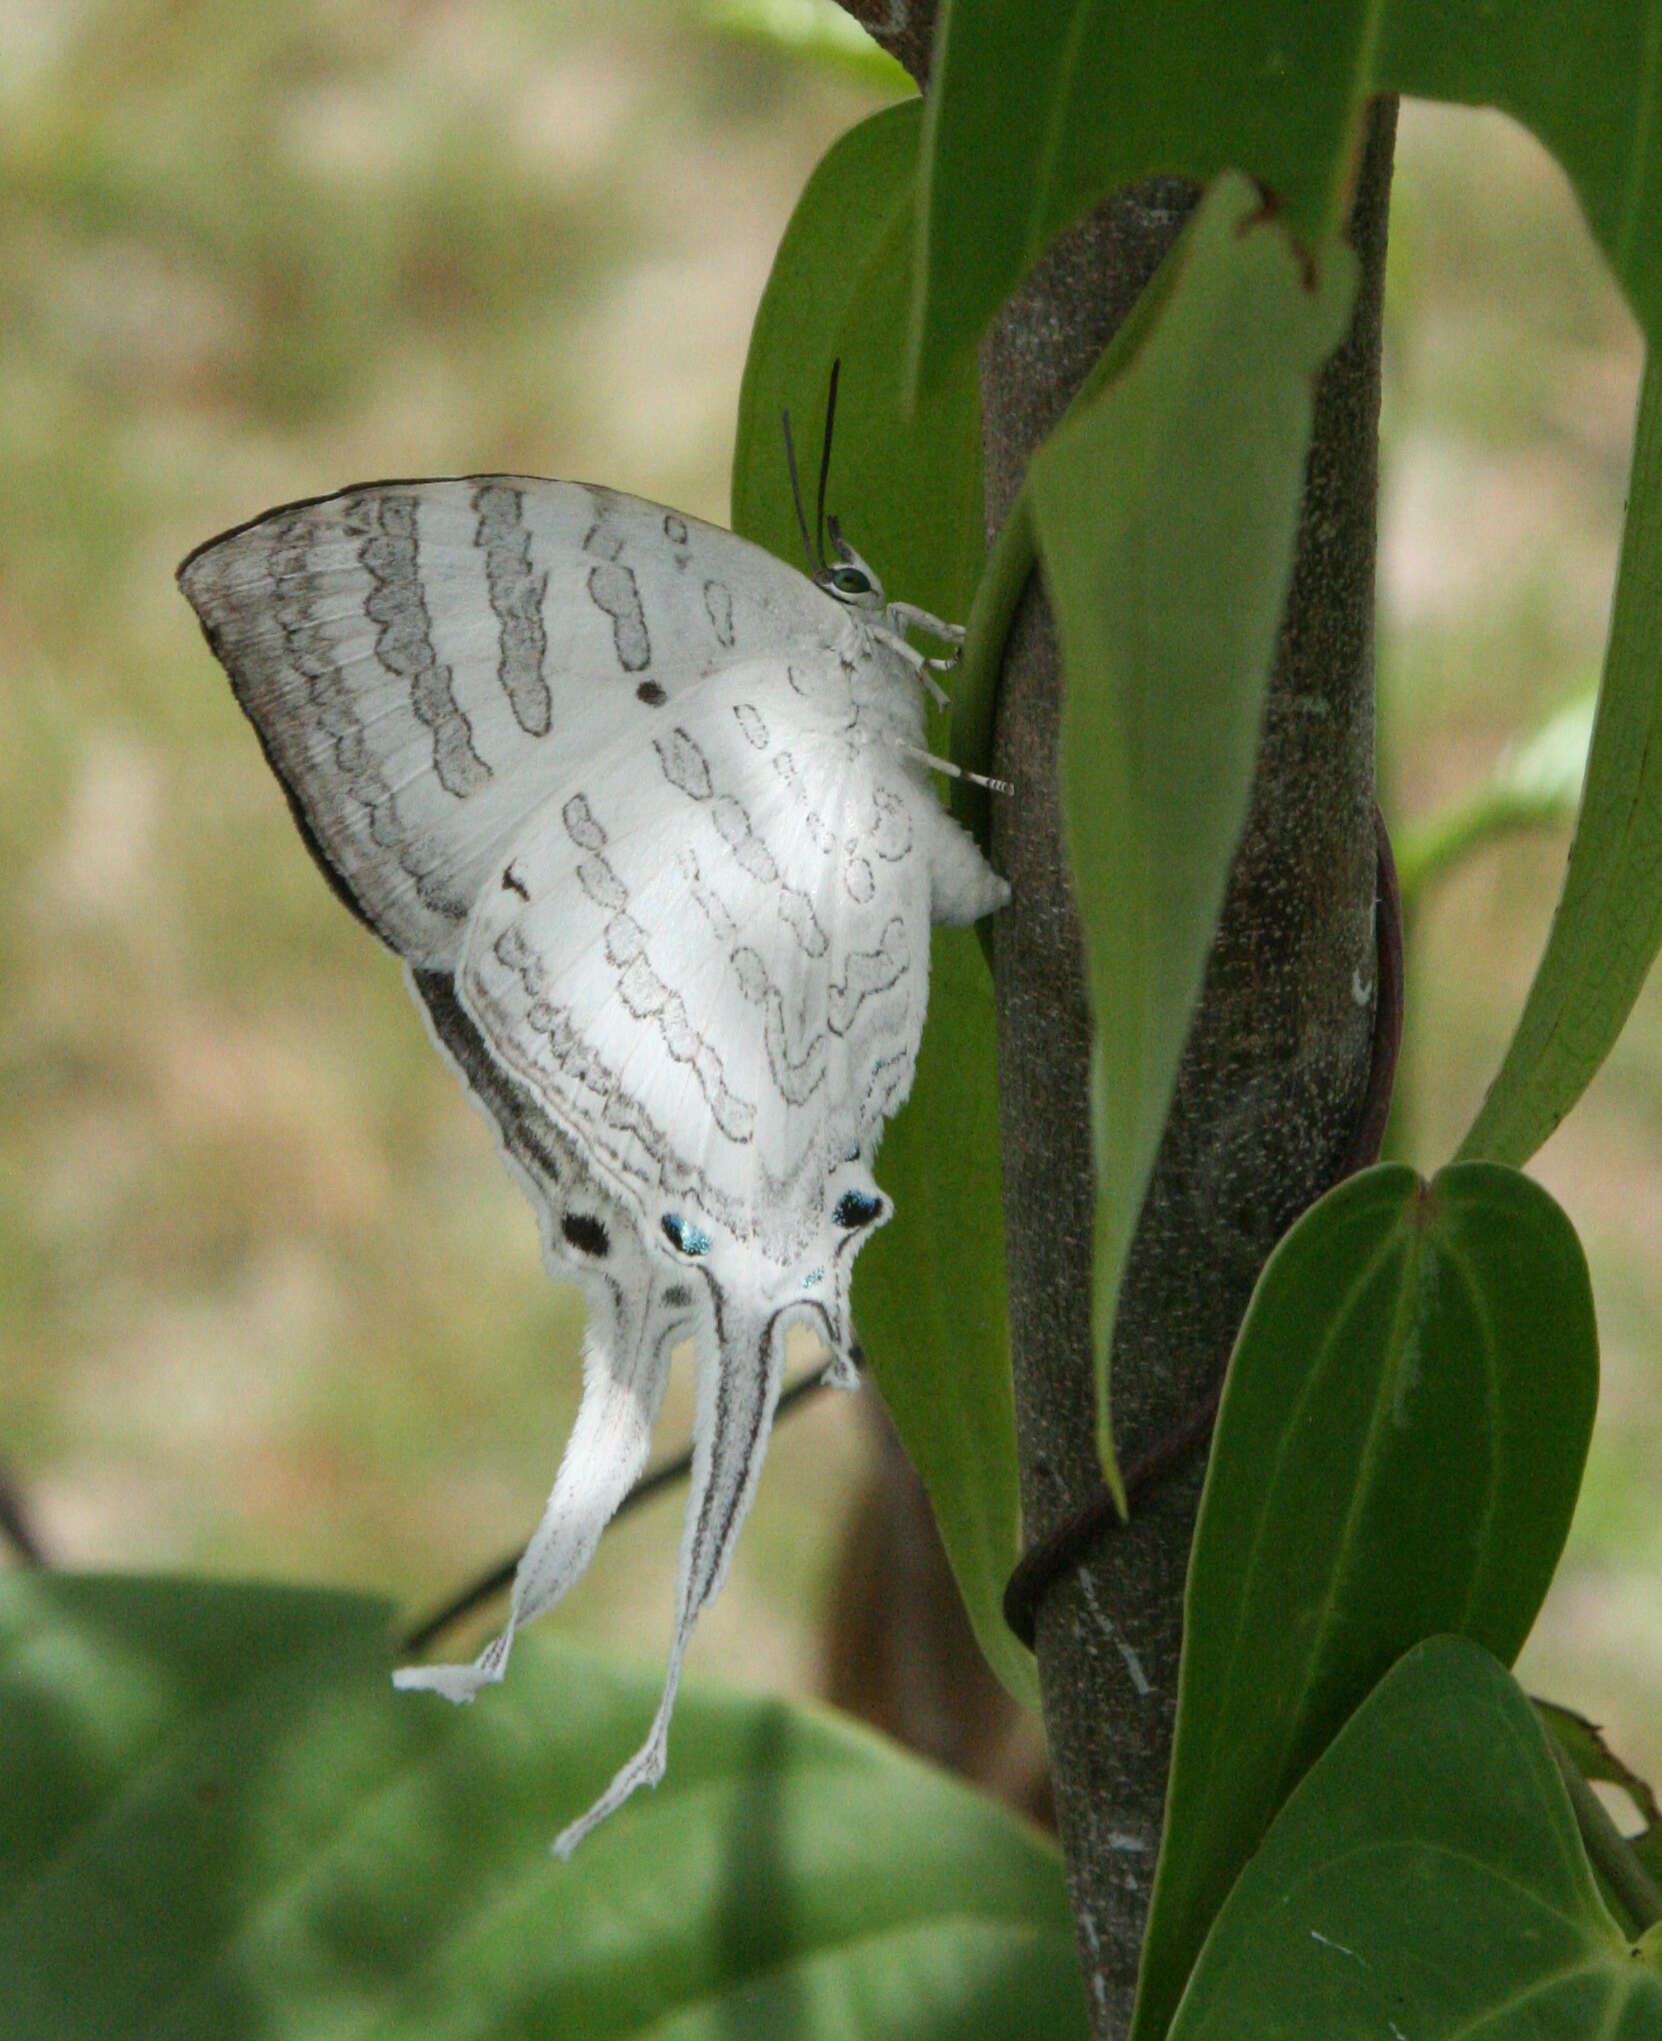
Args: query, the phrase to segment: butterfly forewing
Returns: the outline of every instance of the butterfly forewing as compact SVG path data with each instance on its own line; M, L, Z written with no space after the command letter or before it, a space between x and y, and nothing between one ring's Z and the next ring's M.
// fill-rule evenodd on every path
M371 485L276 511L205 546L184 562L179 578L289 794L310 844L359 912L400 953L422 968L452 968L465 919L489 869L540 799L574 764L649 726L664 703L732 661L840 629L842 612L808 580L746 541L669 509L587 485L502 476Z

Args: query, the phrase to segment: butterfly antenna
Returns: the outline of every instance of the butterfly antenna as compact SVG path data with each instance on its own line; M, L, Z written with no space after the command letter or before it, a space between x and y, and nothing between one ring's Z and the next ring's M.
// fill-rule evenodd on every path
M819 558L823 569L825 563L824 542L826 527L825 508L833 441L833 432L840 368L840 358L832 362L829 380L824 437L817 503L817 530ZM833 542L836 543L836 524L832 519Z
M794 505L806 556L812 571L815 563L815 554L806 519L791 431L788 410L783 410L782 425L788 469ZM823 552L819 563L823 569Z

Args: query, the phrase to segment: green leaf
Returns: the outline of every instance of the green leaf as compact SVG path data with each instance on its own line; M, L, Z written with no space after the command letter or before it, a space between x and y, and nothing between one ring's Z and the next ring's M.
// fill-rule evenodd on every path
M1503 836L1524 829L1567 825L1574 820L1582 793L1598 690L1591 684L1571 695L1521 741L1508 745L1474 789L1392 831L1403 918L1408 923L1429 886L1454 870L1479 848Z
M1418 1646L1381 1683L1294 1794L1231 1894L1201 1957L1170 2033L1170 2041L1379 2041L1391 2035L1402 2041L1651 2041L1662 2028L1662 1978L1644 1945L1631 1949L1600 1901L1554 1764L1525 1697L1499 1666L1470 1642L1444 1638Z
M984 552L978 392L971 363L907 419L901 413L899 375L912 259L913 180L922 113L915 102L879 114L841 138L814 173L784 238L753 331L743 388L734 479L734 527L790 559L801 553L782 445L779 413L789 407L805 464L818 451L806 428L821 417L831 362L842 360L831 495L851 538L891 591L951 619L965 616ZM865 1248L855 1269L855 1316L869 1361L910 1457L924 1479L953 1570L984 1653L1014 1695L1036 1706L1033 1665L1003 1624L999 1597L1020 1553L1015 1441L1009 1370L991 981L973 935L938 930L933 947L929 1014L911 1100L887 1133L877 1167L896 1214Z
M1304 1215L1265 1265L1231 1359L1191 1561L1166 1831L1145 1947L1134 2041L1162 2034L1213 1916L1291 1790L1388 1667L1408 1648L1436 1632L1459 1632L1510 1662L1532 1625L1569 1529L1597 1401L1596 1331L1586 1265L1571 1225L1547 1194L1524 1177L1492 1165L1453 1165L1428 1186L1403 1165L1385 1165L1346 1181Z
M13 1575L0 1589L0 1961L7 2040L321 2041L321 2037L624 2036L986 2036L1085 2035L1069 1915L1056 1857L1037 1837L983 1800L824 1714L687 1690L677 1714L669 1774L559 1866L548 1839L603 1783L654 1708L660 1672L622 1673L599 1657L527 1639L507 1684L464 1712L391 1693L385 1606L363 1599L288 1589Z
M911 96L917 86L903 67L874 41L867 31L833 0L704 0L703 16L712 29L796 57L853 73L869 84Z
M1585 790L1562 895L1517 1031L1459 1154L1521 1164L1543 1143L1580 1096L1619 1036L1662 941L1662 378L1651 364L1644 377L1609 642L1586 768Z
M855 1281L857 1319L886 1405L929 1492L939 1529L982 1651L1009 1691L1030 1708L1039 1707L1034 1661L1002 1619L1002 1590L1019 1557L1019 1501L1008 1346L991 978L974 930L938 929L932 945L930 1011L911 1099L885 1137L879 1167L897 1214L862 1250Z
M1346 214L1367 100L1384 91L1503 109L1533 129L1568 172L1589 222L1650 339L1662 339L1662 236L1655 231L1662 166L1662 32L1654 9L1618 0L1595 9L1544 9L1530 0L1495 0L1480 8L1451 8L1442 0L1341 0L1317 9L1293 0L1228 7L1188 0L1153 9L1137 0L1054 0L1047 6L1012 5L1010 0L948 0L937 37L924 156L923 244L911 353L922 388L967 349L1056 234L1107 194L1154 175L1181 174L1203 183L1231 167L1275 191L1300 239L1317 246L1338 231Z
M1092 1102L1098 1192L1094 1287L1101 1453L1115 1482L1108 1409L1108 1364L1118 1285L1156 1151L1250 793L1263 703L1292 556L1317 369L1345 333L1356 273L1348 250L1329 249L1316 282L1243 179L1224 178L1203 202L1174 258L1182 263L1164 306L1120 376L1056 434L1034 462L1027 485L1064 659L1063 800L1095 1025Z
M978 382L973 361L962 363L912 416L901 410L900 368L912 275L916 160L923 110L916 99L875 114L838 139L811 176L782 240L754 323L739 401L732 493L733 528L799 566L804 564L784 453L780 412L790 410L811 518L827 384L833 360L842 364L828 509L839 514L848 537L879 574L887 591L956 621L967 613L985 552Z

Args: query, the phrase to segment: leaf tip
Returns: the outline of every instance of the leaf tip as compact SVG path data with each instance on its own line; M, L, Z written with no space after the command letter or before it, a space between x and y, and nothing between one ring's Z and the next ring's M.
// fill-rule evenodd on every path
M1105 1398L1099 1409L1097 1428L1097 1451L1105 1482L1122 1523L1129 1520L1129 1501L1122 1473L1118 1463L1112 1431L1111 1417Z

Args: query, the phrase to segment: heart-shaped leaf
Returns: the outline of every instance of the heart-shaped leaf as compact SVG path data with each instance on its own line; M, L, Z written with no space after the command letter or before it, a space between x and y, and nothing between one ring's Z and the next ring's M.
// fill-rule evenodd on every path
M1600 1901L1560 1778L1526 1698L1499 1665L1471 1643L1443 1637L1416 1648L1380 1684L1294 1794L1231 1894L1201 1955L1168 2041L1382 2041L1651 2041L1662 2029L1662 1937L1655 1932L1630 1947Z
M0 2028L11 2041L319 2041L323 2035L459 2041L502 2035L673 2036L911 2034L981 2041L1086 2033L1059 1863L1038 1837L976 1795L823 1713L688 1690L677 1711L669 1773L560 1865L547 1850L556 1828L597 1793L653 1712L660 1672L622 1673L601 1657L529 1638L516 1653L514 1680L464 1711L391 1691L386 1607L361 1598L277 1588L15 1576L0 1585Z
M1509 1662L1522 1644L1543 1598L1571 1521L1597 1400L1596 1330L1586 1265L1570 1223L1547 1194L1522 1175L1491 1165L1453 1165L1428 1186L1403 1165L1385 1165L1345 1182L1303 1216L1265 1266L1232 1355L1190 1566L1173 1767L1133 2037L1161 2035L1216 1911L1290 1792L1370 1689L1405 1650L1438 1631L1462 1633Z

